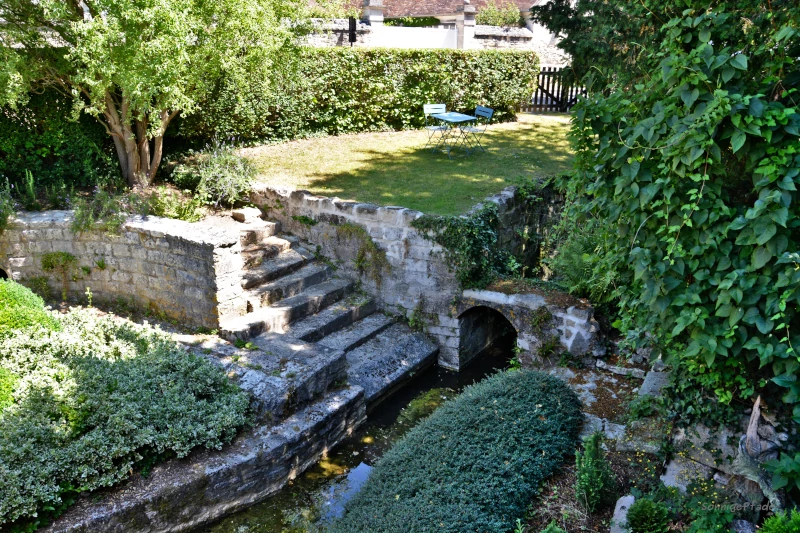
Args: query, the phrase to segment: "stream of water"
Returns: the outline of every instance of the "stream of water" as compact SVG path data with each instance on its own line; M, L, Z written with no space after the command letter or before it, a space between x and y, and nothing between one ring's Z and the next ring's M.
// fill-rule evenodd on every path
M275 495L264 502L232 515L196 533L298 533L313 530L315 524L325 523L340 515L344 505L360 488L376 461L404 434L439 405L469 385L509 365L515 338L492 346L481 354L460 373L452 373L435 365L416 376L405 386L370 412L367 421L351 436L335 448L316 465L308 470Z

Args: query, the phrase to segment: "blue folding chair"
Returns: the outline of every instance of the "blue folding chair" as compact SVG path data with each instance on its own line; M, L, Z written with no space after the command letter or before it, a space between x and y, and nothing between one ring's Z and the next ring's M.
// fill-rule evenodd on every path
M464 141L470 151L475 148L479 148L484 152L486 151L480 141L486 131L494 113L493 109L482 106L477 106L475 112L476 120L471 125L461 127L461 129Z
M446 104L424 104L423 109L425 117L425 128L428 133L428 141L424 148L430 147L433 152L445 141L447 128L442 122L431 116L435 114L446 113Z

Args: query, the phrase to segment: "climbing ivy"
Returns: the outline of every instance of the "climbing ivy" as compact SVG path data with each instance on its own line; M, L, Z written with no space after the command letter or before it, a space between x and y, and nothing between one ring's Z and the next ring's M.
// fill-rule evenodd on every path
M463 216L445 216L425 215L413 221L411 225L419 231L427 238L444 248L445 259L453 270L462 288L484 288L501 275L514 275L522 268L513 255L499 247L497 229L499 224L497 204L487 203L469 215Z
M677 407L696 414L706 412L713 403L701 400L705 394L713 394L721 405L749 398L772 382L783 387L785 401L796 404L795 416L800 421L799 338L800 270L800 210L797 187L800 182L800 116L797 109L796 58L800 49L798 25L758 24L770 31L752 33L752 27L733 13L688 10L664 26L668 37L650 59L658 68L640 77L634 91L595 90L575 108L572 136L577 153L577 172L562 184L578 202L574 220L597 218L615 229L604 251L608 259L597 264L619 271L618 293L623 316L619 326L649 332L659 341L682 377L674 392L686 402Z

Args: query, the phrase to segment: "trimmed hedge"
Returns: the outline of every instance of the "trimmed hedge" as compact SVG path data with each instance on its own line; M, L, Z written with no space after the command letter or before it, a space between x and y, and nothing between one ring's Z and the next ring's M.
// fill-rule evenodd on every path
M499 373L467 389L455 399L446 403L409 433L378 462L360 492L346 505L343 517L331 526L331 533L417 533L508 532L513 526L514 520L523 516L542 481L555 472L565 457L574 453L582 421L581 404L574 392L559 379L539 372L521 371Z
M271 79L259 78L257 74L246 80L223 79L209 99L201 104L201 111L182 120L179 130L182 135L207 139L213 137L236 137L242 140L283 140L318 134L337 134L381 130L400 130L424 126L422 105L426 103L446 103L450 110L471 111L479 104L495 108L495 121L513 120L516 106L532 97L539 71L539 59L535 53L519 51L472 51L441 49L422 50L343 48L302 48L297 56L290 56L282 67L273 71Z
M0 363L13 389L12 403L0 412L0 531L16 521L10 530L24 530L42 523L43 517L60 514L76 494L116 484L130 476L133 468L167 456L185 457L195 447L219 448L231 440L246 421L249 397L226 378L224 372L202 358L188 353L159 330L108 317L99 318L89 310L74 311L61 319L62 330L56 332L28 329L0 341Z
M16 330L38 325L49 330L58 329L58 321L44 307L44 301L29 289L11 280L0 280L0 339Z

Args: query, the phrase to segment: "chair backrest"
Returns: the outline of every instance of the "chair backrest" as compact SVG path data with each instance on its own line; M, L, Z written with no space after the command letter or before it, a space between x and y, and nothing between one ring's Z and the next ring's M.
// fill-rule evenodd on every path
M475 112L475 116L485 118L488 122L493 117L494 110L490 108L482 106L477 106Z
M424 104L423 107L424 113L426 117L433 114L446 113L446 104Z

